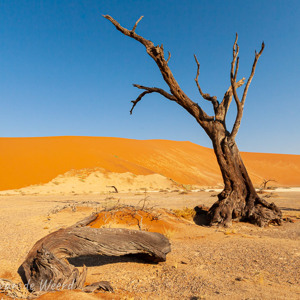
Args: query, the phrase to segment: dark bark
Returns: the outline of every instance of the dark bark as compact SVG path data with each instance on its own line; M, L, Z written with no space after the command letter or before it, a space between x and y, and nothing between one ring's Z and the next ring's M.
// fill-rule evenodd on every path
M114 186L106 186L108 187L112 187L113 188L115 193L118 193L118 189Z
M97 228L85 227L98 215L94 215L72 226L65 229L61 229L48 235L37 242L30 251L19 270L24 283L32 292L68 289L82 289L87 292L91 292L97 289L102 289L112 291L112 288L108 282L103 281L84 287L87 272L87 268L84 265L82 273L65 259L74 257L100 255L109 256L121 256L129 254L142 254L144 258L150 261L155 262L165 261L167 254L171 251L168 239L159 233L155 233L117 228L113 229L105 228L95 229Z
M230 86L226 92L220 103L216 97L202 91L198 80L200 72L200 64L194 55L197 66L197 72L195 80L200 94L202 98L212 103L214 111L214 116L210 116L202 109L198 103L194 102L184 93L175 79L168 65L171 56L169 52L167 61L165 58L163 45L157 47L150 41L135 33L137 25L141 18L134 24L133 30L129 30L123 27L114 19L108 15L103 16L110 21L120 32L136 40L145 46L147 52L157 65L162 75L164 80L170 89L169 93L160 88L150 87L134 84L135 87L144 90L132 103L131 114L137 103L142 100L145 95L152 93L158 93L170 100L175 102L181 106L195 118L197 122L205 131L211 139L216 156L224 181L224 189L218 196L219 200L211 207L208 214L209 220L209 224L220 224L226 226L230 226L232 219L248 221L261 226L274 222L280 225L282 216L280 211L274 203L269 204L264 200L258 197L241 157L235 141L236 136L240 127L245 102L248 90L254 75L258 60L263 52L265 46L263 42L260 51L256 52L250 75L246 83L241 100L238 98L237 89L245 84L245 77L237 81L237 77L239 66L239 47L237 43L238 37L237 33L233 47L233 58L231 63L230 76ZM233 99L237 108L237 114L231 133L226 129L226 118L228 110Z
M223 178L224 184L224 189L218 196L218 200L210 209L208 214L210 225L220 224L226 226L230 226L232 221L233 220L248 221L259 226L264 226L272 222L277 224L281 224L282 213L281 212L274 203L269 204L264 200L259 197L252 183L235 142L224 128L222 129L223 124L217 124L215 129L211 137L215 154L218 161Z

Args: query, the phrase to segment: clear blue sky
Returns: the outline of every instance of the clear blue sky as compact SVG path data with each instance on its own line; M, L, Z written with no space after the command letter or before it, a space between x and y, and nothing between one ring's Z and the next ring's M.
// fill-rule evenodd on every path
M267 45L259 62L248 95L241 127L237 139L241 151L300 154L299 114L300 110L299 90L300 86L300 0L279 1L275 0L263 1L203 1L138 1L56 0L42 1L0 0L0 137L56 136L61 135L108 136L141 139L158 139L187 140L211 148L210 140L192 117L175 103L154 94L146 96L130 117L131 101L137 97L140 91L133 87L131 83L167 88L155 64L147 54L141 44L121 34L102 14L110 14L124 26L131 29L136 20L143 14L144 18L135 31L157 44L164 44L165 51L171 51L172 56L169 64L176 79L189 97L200 104L207 112L211 112L210 103L205 103L199 95L194 80L197 69L192 54L196 53L201 65L199 81L203 90L221 98L230 84L230 64L232 57L232 45L237 31L239 35L240 55L239 78L249 76L254 56L254 49L259 50L262 40ZM232 124L236 112L233 104L227 124Z

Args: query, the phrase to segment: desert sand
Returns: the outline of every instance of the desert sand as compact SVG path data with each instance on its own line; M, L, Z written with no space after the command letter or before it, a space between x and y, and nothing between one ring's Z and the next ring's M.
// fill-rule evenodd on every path
M222 185L222 178L212 149L207 148L188 142L182 142L163 140L136 140L120 138L98 137L42 137L40 138L0 138L0 190L11 190L37 184L44 184L65 173L74 170L100 168L107 172L122 173L128 172L137 175L145 175L158 174L172 180L176 183L203 186L213 186ZM243 159L254 184L259 185L263 179L273 179L277 181L271 185L286 186L300 186L300 155L269 154L255 153L242 153Z
M244 223L234 223L232 229L212 228L196 225L192 218L193 208L201 204L209 207L217 200L216 195L222 187L222 179L212 150L189 142L179 142L158 140L142 141L114 138L74 137L52 137L48 138L0 138L0 158L1 185L0 192L0 229L1 235L0 258L0 277L20 282L20 277L17 270L36 241L54 231L71 225L91 214L119 205L130 205L138 207L145 202L148 209L159 216L157 223L145 223L140 227L134 221L128 222L118 216L92 225L106 227L122 227L160 232L170 238L172 250L164 263L148 264L135 257L107 258L83 258L76 261L79 268L84 264L88 266L88 283L104 280L110 281L115 290L114 293L87 294L80 291L66 291L44 294L41 299L300 299L300 188L300 155L242 153L251 178L258 188L264 178L277 180L269 183L276 188L267 190L262 195L282 209L285 221L282 226L272 226L260 228ZM117 186L119 193L114 193L112 186ZM0 293L0 298L7 299L6 295Z
M265 228L260 228L244 223L234 223L231 229L205 227L196 225L191 219L186 220L177 212L167 227L163 225L168 219L165 215L160 213L159 221L162 225L153 229L166 235L171 241L172 251L167 257L167 262L156 264L148 264L134 257L81 259L76 262L79 267L86 263L88 267L87 283L109 280L116 291L111 293L86 294L80 291L67 291L45 294L39 299L187 299L300 299L300 249L299 245L300 213L300 192L273 192L271 198L283 211L285 217L290 219L281 226L272 226ZM138 206L146 195L149 207L177 209L185 215L183 207L193 207L199 204L210 206L216 199L216 192L161 192L148 194L142 193L126 193L99 195L34 195L0 196L1 209L0 218L1 245L0 250L0 276L20 283L20 278L17 272L18 268L35 242L44 236L60 228L69 226L93 212L113 206L117 203ZM135 222L127 224L114 220L105 224L106 227L124 227L139 229ZM146 226L143 230L152 230Z

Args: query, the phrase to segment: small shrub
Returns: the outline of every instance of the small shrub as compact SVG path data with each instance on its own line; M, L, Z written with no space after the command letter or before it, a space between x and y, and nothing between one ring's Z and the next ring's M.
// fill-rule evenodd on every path
M185 207L186 208L182 209L173 210L173 212L175 216L183 218L188 220L192 220L196 214L195 210L193 208L189 208Z
M185 190L186 191L191 191L192 189L192 185L186 184L187 185L183 184L182 186Z
M184 190L186 191L180 191L179 194L184 195L184 194L188 194L188 191Z

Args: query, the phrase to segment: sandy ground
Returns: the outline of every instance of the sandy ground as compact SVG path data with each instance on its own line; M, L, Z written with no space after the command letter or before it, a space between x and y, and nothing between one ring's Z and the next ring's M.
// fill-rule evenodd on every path
M130 257L116 258L101 258L86 262L88 269L87 283L103 280L110 281L116 293L85 294L79 291L68 291L46 294L40 299L97 299L101 298L114 299L300 299L300 191L281 192L273 191L272 200L281 208L285 216L289 216L291 222L285 222L281 227L273 226L261 229L246 223L234 223L231 229L202 227L196 225L191 221L179 222L178 229L165 232L172 244L172 252L168 254L166 262L157 264L146 264L135 258ZM0 228L1 235L0 254L0 277L20 281L17 271L28 252L36 241L59 228L68 226L87 216L92 212L114 205L118 201L120 203L136 205L147 196L150 204L158 207L175 209L203 204L210 206L216 199L216 192L199 192L195 193L165 192L146 194L142 192L111 194L59 195L0 195Z
M137 175L130 172L119 173L111 172L101 168L93 168L91 169L72 170L58 176L47 183L38 185L38 184L18 189L0 191L0 196L23 195L94 195L106 195L115 192L115 187L119 193L120 192L124 193L129 192L139 193L144 191L151 192L192 191L214 190L219 193L222 190L223 184L212 186L203 186L187 184L182 184L175 181L160 174ZM272 187L273 181L269 181L268 186L281 192L287 192L300 191L300 188L294 187Z
M70 226L94 212L120 204L137 206L144 202L153 210L161 208L181 210L185 207L192 208L200 204L211 206L216 200L217 193L222 187L222 178L212 149L202 147L193 143L161 140L137 140L97 137L47 137L43 138L0 138L0 232L1 236L0 251L0 277L20 282L17 270L36 241L59 228ZM258 228L250 224L236 223L229 229L198 226L193 221L180 218L178 211L171 227L166 222L166 215L159 213L160 219L156 229L170 239L173 251L168 255L166 263L148 264L134 257L109 258L105 257L79 258L76 263L77 267L88 266L87 284L103 280L110 281L116 292L111 293L86 294L80 291L67 290L43 295L40 299L270 299L300 299L300 188L300 155L288 155L253 153L241 153L254 186L258 187L264 179L274 179L267 185L281 187L275 190L268 190L263 195L281 208L287 221L279 227ZM114 222L103 226L139 228L135 223L121 225ZM114 193L113 185L120 193ZM0 293L0 299L8 298ZM145 230L152 230L147 227L141 227Z

